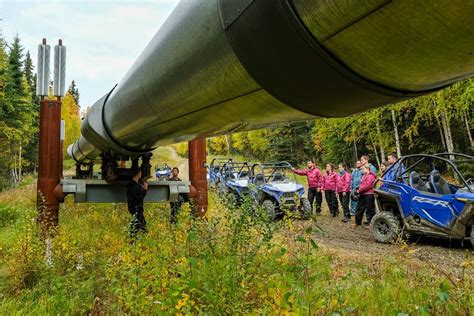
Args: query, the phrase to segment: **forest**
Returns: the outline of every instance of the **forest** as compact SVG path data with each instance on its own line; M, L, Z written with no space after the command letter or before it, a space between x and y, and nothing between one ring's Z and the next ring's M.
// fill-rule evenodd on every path
M17 34L12 43L8 43L0 36L0 148L4 149L0 153L0 190L13 187L20 183L25 174L37 172L39 119L39 99L36 95L36 72L30 53L22 47L20 38ZM61 116L65 123L64 155L68 144L72 143L79 135L80 124L79 113L79 91L73 79L70 85L67 94L62 100L62 107ZM52 81L50 87L52 99Z

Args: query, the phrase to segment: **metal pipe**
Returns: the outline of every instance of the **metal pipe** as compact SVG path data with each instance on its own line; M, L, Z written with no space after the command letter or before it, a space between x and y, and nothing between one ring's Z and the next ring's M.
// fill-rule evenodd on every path
M81 164L93 161L104 151L134 157L150 151L159 146L193 139L270 126L285 122L311 119L317 116L344 116L433 91L474 73L474 59L472 53L474 42L474 1L414 1L406 0L392 1L378 0L363 2L352 0L342 2L305 0L242 0L236 1L220 0L188 1L180 3L125 76L112 91L96 102L82 124L80 139L68 148L68 154Z
M191 183L191 197L193 200L193 210L195 215L201 217L206 214L208 205L208 198L207 183L205 163L206 163L206 142L205 138L198 138L188 142L188 149L189 179Z
M39 149L39 162L37 186L37 209L39 213L39 221L45 232L51 228L58 225L59 199L55 193L55 189L59 185L62 167L59 162L61 157L60 138L61 101L56 100L50 100L42 99L40 103Z

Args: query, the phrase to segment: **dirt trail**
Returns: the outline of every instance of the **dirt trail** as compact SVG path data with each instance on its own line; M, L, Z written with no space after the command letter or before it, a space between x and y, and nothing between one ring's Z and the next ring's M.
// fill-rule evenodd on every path
M344 256L358 258L364 258L369 260L376 259L388 256L402 256L419 263L431 266L435 269L453 274L457 277L461 277L463 273L468 274L474 277L474 272L473 267L464 270L462 266L468 263L474 264L474 253L468 245L462 246L459 241L453 241L423 237L416 239L397 245L382 244L375 241L369 229L362 227L353 229L349 223L346 224L341 222L341 217L337 218L333 218L328 215L318 216L318 224L325 232L314 236L317 243L327 249Z
M188 159L183 158L178 156L175 150L174 152L178 158L175 159L179 159L179 162L178 167L180 171L180 175L181 179L186 180L190 179L189 178L189 170Z
M159 147L155 153L154 151L154 155L152 159L152 165L157 165L161 166L167 163L171 167L178 167L180 171L180 177L184 180L189 180L189 174L188 159L180 157L177 152L175 148L170 146L165 147Z

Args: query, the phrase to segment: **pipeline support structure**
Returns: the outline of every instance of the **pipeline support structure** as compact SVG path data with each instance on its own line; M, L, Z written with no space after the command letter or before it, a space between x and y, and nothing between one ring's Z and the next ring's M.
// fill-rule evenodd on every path
M39 211L39 222L46 231L53 227L58 225L59 215L59 204L62 202L61 195L56 192L61 189L59 186L62 171L60 137L61 103L59 100L52 100L42 99L40 103L39 149L39 162L37 186L37 208Z

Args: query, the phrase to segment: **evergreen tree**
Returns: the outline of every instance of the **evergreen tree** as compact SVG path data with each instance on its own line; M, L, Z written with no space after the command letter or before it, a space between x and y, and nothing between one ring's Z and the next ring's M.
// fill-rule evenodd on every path
M6 43L0 33L0 148L4 149L0 151L0 190L4 188L8 185L8 181L9 161L8 151L4 150L9 147L9 142L7 136L9 133L9 129L5 122L6 118L5 90L6 80L6 76L7 64L8 60L7 47Z
M270 135L269 140L269 159L276 161L280 161L285 160L293 164L297 164L306 159L313 159L316 153L311 135L312 128L314 123L310 121L300 122L292 123L280 128L275 129Z
M76 104L79 106L79 102L80 96L78 89L74 80L73 79L68 89L68 93L72 95L74 99Z
M25 93L22 82L23 78L23 74L22 70L23 64L22 60L23 56L23 49L20 43L20 39L17 34L14 39L13 44L11 45L7 63L7 80L6 84L5 89L6 94L12 97L22 97Z
M22 157L23 146L31 139L32 125L31 127L32 117L32 106L31 97L28 93L29 87L25 79L23 71L23 49L20 43L19 37L15 36L8 55L6 69L4 102L2 108L2 120L8 133L5 134L9 142L9 153L10 185L13 185L20 180L23 162Z
M36 95L36 75L34 72L34 68L29 51L28 50L25 56L24 71L24 78L28 88L27 94L32 98L30 99L31 105L31 127L29 132L30 136L24 150L25 166L27 167L27 171L32 172L36 172L36 168L38 161L38 153L39 131L39 121L40 99Z
M36 84L35 79L34 68L32 60L29 52L28 50L25 56L24 71L24 76L33 102L36 98L35 96Z

